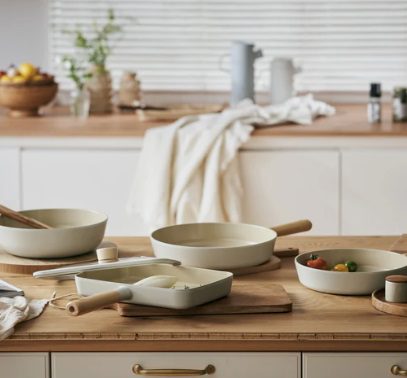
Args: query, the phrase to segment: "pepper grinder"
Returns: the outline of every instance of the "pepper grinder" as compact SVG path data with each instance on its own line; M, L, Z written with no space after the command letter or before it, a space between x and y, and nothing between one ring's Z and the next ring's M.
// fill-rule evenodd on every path
M370 86L370 93L367 112L368 110L368 122L371 123L380 123L381 121L381 87L380 83L371 83Z

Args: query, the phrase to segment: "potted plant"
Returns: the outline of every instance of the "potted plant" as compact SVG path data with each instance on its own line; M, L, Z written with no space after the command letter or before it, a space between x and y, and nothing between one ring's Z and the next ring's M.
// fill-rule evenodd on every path
M71 55L67 55L63 58L69 69L69 76L75 83L78 89L82 91L88 91L90 98L90 114L105 113L109 113L112 109L112 89L111 76L106 64L108 58L112 52L112 43L113 37L119 35L122 31L122 26L118 24L113 10L109 9L107 13L107 18L104 24L100 25L96 22L93 23L91 32L87 35L80 30L67 32L74 35L74 45L81 57L87 62L88 66L84 69L83 62L79 63L79 59Z

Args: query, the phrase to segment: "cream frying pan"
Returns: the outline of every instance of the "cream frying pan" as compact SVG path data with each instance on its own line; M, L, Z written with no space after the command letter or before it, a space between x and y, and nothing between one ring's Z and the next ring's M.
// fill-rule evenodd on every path
M264 263L272 257L277 236L282 236L310 230L313 224L308 220L302 220L270 228L248 224L218 223L195 223L170 226L158 229L151 234L151 240L154 252L157 257L174 259L180 261L184 265L213 269L230 269L254 266Z

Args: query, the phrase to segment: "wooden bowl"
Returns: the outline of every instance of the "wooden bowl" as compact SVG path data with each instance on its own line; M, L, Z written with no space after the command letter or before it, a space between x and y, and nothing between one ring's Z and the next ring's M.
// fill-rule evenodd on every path
M32 83L28 84L0 84L0 106L8 108L12 117L20 117L37 116L39 108L46 105L54 99L58 89L58 84L54 83L39 84Z

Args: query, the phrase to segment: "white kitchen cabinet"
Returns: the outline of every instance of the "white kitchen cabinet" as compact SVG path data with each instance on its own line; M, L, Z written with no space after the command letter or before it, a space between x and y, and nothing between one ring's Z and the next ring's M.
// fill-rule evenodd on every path
M0 195L1 203L15 209L20 209L20 161L19 148L9 147L11 148L0 148Z
M286 150L288 151L244 151L240 154L240 158L244 192L244 222L270 226L305 218L312 220L314 229L308 234L325 235L334 235L339 233L339 152L335 151Z
M360 378L364 377L369 378L387 378L396 377L391 372L391 366L396 365L402 369L407 370L407 353L303 353L303 378Z
M139 364L145 369L196 369L200 370L211 364L215 367L215 373L205 376L216 378L247 378L251 377L262 378L300 378L301 370L301 362L300 353L192 353L136 353L52 353L52 366L53 378L87 378L91 377L106 378L131 378L144 376L132 373L132 368L135 364Z
M342 153L342 233L346 235L398 235L407 232L407 151L399 149L369 149L365 150L350 150Z
M22 151L22 200L24 208L59 207L83 207L104 212L109 215L107 235L146 235L148 230L138 216L126 214L125 208L136 167L139 151L133 150L31 149ZM338 153L333 151L244 151L240 153L244 191L244 221L269 226L304 218L310 218L314 222L313 234L338 234L338 198L339 182Z
M13 353L0 353L0 378L49 378L49 358L48 353Z
M48 149L27 149L22 152L22 200L24 208L73 207L91 209L105 213L109 216L107 235L127 235L132 236L146 234L145 227L138 216L127 214L125 209L136 168L139 154L137 150L116 150Z

